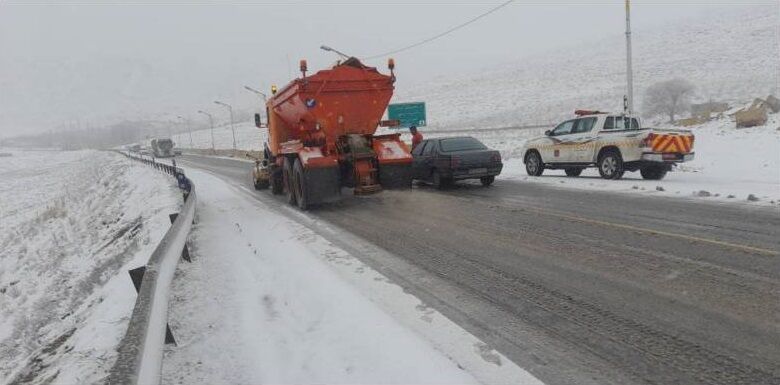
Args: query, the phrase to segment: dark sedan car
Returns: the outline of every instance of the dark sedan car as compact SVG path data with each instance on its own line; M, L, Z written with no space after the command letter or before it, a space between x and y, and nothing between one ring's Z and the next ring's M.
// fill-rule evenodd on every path
M413 178L431 183L438 188L445 186L456 180L473 179L479 179L484 187L492 184L496 176L500 174L503 166L499 152L490 149L473 137L451 137L424 140L413 149L412 154L414 159L413 168Z

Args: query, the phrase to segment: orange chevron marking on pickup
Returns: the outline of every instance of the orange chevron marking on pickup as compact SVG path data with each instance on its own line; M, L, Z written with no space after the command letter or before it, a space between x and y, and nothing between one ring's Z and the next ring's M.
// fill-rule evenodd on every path
M693 143L693 135L680 135L658 134L653 134L652 142L652 148L654 152L679 153L689 153L692 151Z

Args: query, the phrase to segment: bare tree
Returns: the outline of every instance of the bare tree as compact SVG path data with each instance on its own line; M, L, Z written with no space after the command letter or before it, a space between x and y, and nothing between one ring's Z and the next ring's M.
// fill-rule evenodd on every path
M693 84L683 79L678 78L653 84L646 89L643 105L645 114L649 116L653 116L662 114L669 116L670 123L675 122L675 116L684 112L690 108L690 100L694 93L695 88Z

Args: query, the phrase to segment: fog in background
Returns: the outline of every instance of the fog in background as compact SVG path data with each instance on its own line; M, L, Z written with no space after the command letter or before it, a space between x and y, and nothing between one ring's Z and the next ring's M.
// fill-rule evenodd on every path
M233 104L243 120L259 105L259 98L243 89L246 84L267 92L271 84L283 85L298 74L298 59L307 58L310 71L331 65L338 57L318 49L322 43L359 57L370 56L418 42L476 16L501 3L472 1L230 1L98 2L0 1L0 138L75 129L87 132L112 126L118 132L130 121L158 122L163 125L181 115L203 126L205 118L195 112L200 108L210 112L221 122L227 121L227 110L213 104L214 99ZM396 59L397 89L412 87L434 77L454 76L512 62L521 67L522 58L624 34L624 1L516 1L497 12L431 43L392 56ZM714 13L759 4L775 4L775 1L646 1L632 1L632 26L636 35ZM385 71L386 57L366 62Z

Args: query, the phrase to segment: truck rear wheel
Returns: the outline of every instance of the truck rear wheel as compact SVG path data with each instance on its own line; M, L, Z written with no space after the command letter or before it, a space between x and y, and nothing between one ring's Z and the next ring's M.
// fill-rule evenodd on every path
M526 155L525 159L526 171L529 176L538 176L542 175L545 167L540 156L538 152L533 150Z
M647 166L640 169L640 173L643 179L652 180L659 180L663 179L669 169L665 165L659 166Z
M297 205L296 196L293 180L293 168L292 161L290 157L285 157L283 163L283 167L282 174L283 184L286 191L288 203L292 205Z
M620 179L624 173L624 167L622 157L619 151L613 149L609 149L602 153L597 163L600 175L605 179Z
M307 210L309 206L308 186L306 184L305 171L300 160L301 159L296 159L293 168L293 184L297 203L298 207L302 210Z

